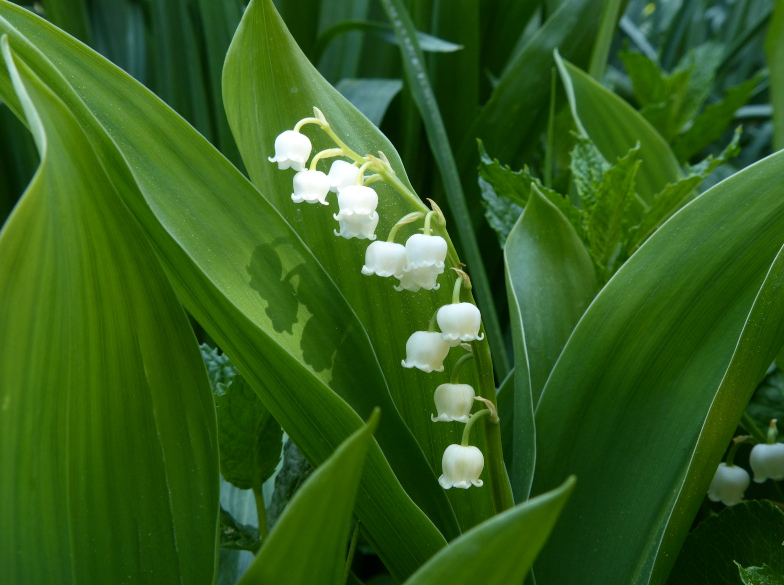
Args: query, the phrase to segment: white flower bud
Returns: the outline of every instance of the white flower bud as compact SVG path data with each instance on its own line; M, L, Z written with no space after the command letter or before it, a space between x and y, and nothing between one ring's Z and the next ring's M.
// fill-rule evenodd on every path
M728 466L724 461L719 465L712 481L707 494L710 500L715 502L720 501L727 506L732 506L742 501L744 492L748 487L750 483L750 478L748 472L740 466Z
M446 241L440 236L427 236L423 234L414 234L407 241L405 245L407 260L407 264L403 274L400 278L400 284L394 288L399 291L406 290L414 292L424 289L429 290L437 290L440 286L437 282L437 278L444 270L444 263L448 249Z
M437 418L431 415L432 422L443 421L455 421L464 423L468 422L471 410L474 404L475 392L471 385L463 384L459 384L445 383L437 387L434 396L434 400L438 414Z
M442 338L450 343L453 347L458 345L462 342L469 342L475 340L482 340L485 335L480 335L481 315L479 309L473 304L466 302L444 305L437 311L437 322L442 332Z
M473 485L480 488L484 483L479 478L484 466L484 459L480 450L473 446L464 446L453 444L447 447L442 458L442 467L443 473L439 478L439 483L445 490L454 487L466 489Z
M388 277L393 275L399 277L402 275L406 262L405 246L396 243L379 241L375 241L370 244L366 250L365 257L365 264L361 270L362 274L367 275L375 274L382 277Z
M291 130L286 130L277 137L275 141L275 157L267 158L271 162L277 162L279 170L284 170L290 167L297 171L302 171L309 157L312 149L311 143L308 137L298 132Z
M335 231L336 235L349 239L354 238L376 240L375 229L379 221L379 217L375 210L378 203L378 196L372 188L358 185L352 185L342 189L338 194L339 213L332 216L340 222L340 231Z
M754 482L761 483L767 479L771 479L777 481L784 479L784 444L780 443L772 444L758 444L753 447L750 456L750 465L754 474Z
M440 372L444 370L443 361L447 355L450 348L449 344L442 340L440 333L423 331L417 331L410 336L406 344L406 359L402 361L403 367L410 368L417 368L427 373L434 371Z
M294 192L291 197L293 202L298 203L304 201L308 203L314 203L318 202L327 205L326 197L329 191L329 184L327 176L322 171L304 170L295 174L293 181L293 188Z
M335 193L348 186L355 185L359 169L357 166L342 160L335 160L331 165L328 176L330 184L330 190Z

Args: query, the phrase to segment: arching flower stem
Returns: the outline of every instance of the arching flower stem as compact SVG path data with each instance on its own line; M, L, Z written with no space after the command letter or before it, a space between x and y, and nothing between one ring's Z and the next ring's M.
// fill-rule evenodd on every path
M421 212L412 212L402 217L391 229L387 238L387 242L392 243L398 231L402 226L422 218L425 214Z
M424 235L432 235L431 222L433 217L435 217L439 214L435 211L429 211L425 217L424 228L424 232L423 230ZM436 224L438 223L438 219L436 219Z
M772 419L770 423L769 428L767 434L766 441L769 446L775 444L778 436L777 419Z
M374 163L371 161L367 161L360 166L357 176L356 185L360 186L363 185L364 177L364 172Z
M469 445L470 433L472 427L476 421L484 416L492 413L491 409L483 409L472 415L467 422L463 432L461 442L461 446L465 447Z
M452 304L456 304L460 303L460 296L462 287L464 282L462 277L458 277L454 285L452 297Z
M437 312L436 310L431 318L428 328L428 332L435 332L436 328L437 320Z
M467 353L458 359L453 368L450 379L450 383L454 384L458 384L458 376L461 369L464 364L469 360L473 359L473 353Z
M374 174L369 177L365 178L362 185L366 186L375 182L379 181L383 181L383 177L382 176L378 174Z
M731 468L734 464L734 458L739 446L744 443L750 442L752 439L752 437L747 435L748 436L738 436L733 438L733 445L731 446L726 458L726 465Z
M334 149L327 149L322 151L318 153L313 157L309 167L311 171L317 170L317 164L321 159L342 156L344 153L342 149L336 148Z

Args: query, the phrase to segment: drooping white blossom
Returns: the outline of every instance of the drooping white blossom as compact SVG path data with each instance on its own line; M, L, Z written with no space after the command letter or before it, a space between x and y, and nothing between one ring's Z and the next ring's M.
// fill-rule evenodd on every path
M320 203L324 205L328 205L326 197L329 192L329 182L326 174L320 171L314 170L303 170L296 173L293 180L293 192L291 196L292 200L296 203L304 202L311 203Z
M473 387L467 384L450 383L446 383L438 386L434 394L434 400L438 414L438 417L431 415L432 422L445 421L455 421L464 423L468 422L471 410L474 403L475 393Z
M358 167L348 162L341 160L335 160L331 165L328 176L330 185L330 190L335 193L348 186L355 185L359 169Z
M303 170L312 150L312 146L308 137L298 132L291 130L286 130L276 137L275 144L275 156L267 159L271 162L277 162L279 170L284 170L290 167L297 171Z
M406 262L406 256L405 247L401 244L391 242L375 241L368 246L365 255L365 264L361 270L362 274L367 275L371 275L375 274L382 277L397 276L398 278L402 275Z
M750 483L750 478L748 472L741 467L734 465L730 466L723 462L719 464L708 491L708 498L713 502L720 501L727 506L732 506L742 501L744 492L748 487Z
M462 342L469 342L483 339L484 335L479 333L481 322L481 315L479 309L473 304L466 302L461 302L442 306L437 313L437 322L442 334L442 338L449 342L451 346L456 346Z
M400 284L394 288L399 291L406 290L415 292L421 289L432 290L438 290L437 276L444 272L445 261L448 247L446 241L440 236L420 234L414 234L407 240L405 245L407 261L403 274L400 278Z
M410 368L417 368L427 373L434 371L440 372L444 370L443 362L449 351L450 347L448 343L443 340L439 332L417 331L410 336L406 343L406 359L402 361L403 367Z
M339 222L340 230L335 232L336 235L346 238L354 238L376 240L375 229L378 223L379 219L376 209L378 202L378 196L372 188L359 185L351 185L340 190L338 197L339 213L332 216Z
M473 485L480 488L484 482L479 478L484 466L484 460L483 455L477 447L452 444L447 447L442 458L442 469L443 473L439 478L439 483L445 490L453 487L466 489Z
M754 474L754 482L761 483L768 479L779 481L784 479L784 444L780 443L772 444L758 444L753 447L750 456L750 465Z

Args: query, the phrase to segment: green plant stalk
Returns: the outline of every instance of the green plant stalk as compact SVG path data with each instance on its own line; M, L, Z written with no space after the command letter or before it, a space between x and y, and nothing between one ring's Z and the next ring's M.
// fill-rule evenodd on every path
M413 23L401 0L380 0L393 27L400 47L405 74L411 88L412 96L421 114L431 148L443 180L448 203L455 219L459 239L465 253L477 293L477 298L486 326L488 342L492 350L499 378L503 379L509 372L510 368L490 285L471 219L454 157L445 128L425 66L425 60L417 39Z
M488 487L491 492L495 513L497 514L515 506L511 487L503 457L500 428L501 424L483 424L485 439L485 461L488 473ZM479 380L478 395L492 402L497 408L495 383L493 376L492 361L488 344L474 343L474 352ZM505 416L511 416L511 413L498 412L499 417Z
M556 70L554 66L551 70L551 90L547 131L544 170L544 181L546 187L551 188L553 171L552 165L552 161L554 146L554 129L556 102Z
M357 520L353 533L348 552L347 557L345 568L344 577L344 583L346 583L350 574L353 561L358 541L359 534L360 530L360 522L361 521Z
M754 438L758 442L762 444L766 443L767 438L765 434L761 431L753 421L746 412L744 412L741 419L741 424L747 432L749 432Z
M266 510L262 490L260 486L257 490L254 486L253 490L257 511L259 538L263 543L268 534L268 528Z

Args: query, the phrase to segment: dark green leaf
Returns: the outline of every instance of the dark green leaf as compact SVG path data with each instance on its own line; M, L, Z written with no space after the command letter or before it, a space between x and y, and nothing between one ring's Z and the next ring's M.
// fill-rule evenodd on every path
M766 500L753 500L724 509L717 515L702 522L686 540L670 575L667 585L738 585L742 583L735 562L742 566L760 566L764 563L779 573L784 571L784 512Z
M770 91L773 108L773 116L774 128L773 137L774 149L779 150L784 148L784 43L782 39L784 35L784 4L777 0L767 35L765 49L768 62L771 72L769 77L771 86Z
M202 357L206 367L209 380L214 393L218 392L218 385L228 386L232 379L238 372L227 355L221 353L219 349L213 348L206 344L202 344L200 347Z
M89 15L86 0L42 0L45 17L55 25L87 44L91 44L91 32L89 20Z
M256 493L260 493L262 485L274 472L279 461L282 447L282 430L277 422L253 390L240 375L235 375L223 393L215 396L216 410L217 414L221 472L224 478L240 489L253 489Z
M282 466L275 479L274 490L267 511L268 524L270 529L275 525L284 511L286 506L313 471L313 469L291 440L289 439L284 446Z
M784 575L775 571L765 563L762 567L755 567L743 568L739 563L735 562L738 568L739 575L743 585L784 585Z
M252 552L255 554L259 549L261 545L258 528L237 522L232 515L221 507L220 510L220 522L219 547L231 550L243 550Z
M503 248L511 230L524 209L510 198L498 196L492 184L487 181L480 174L479 181L481 193L485 207L485 217L489 225L497 234L500 246Z
M759 429L766 429L773 418L784 422L784 373L778 366L764 378L757 388L746 409L746 412Z
M392 99L399 93L403 86L402 80L396 79L343 79L335 86L337 90L376 126L380 125Z

